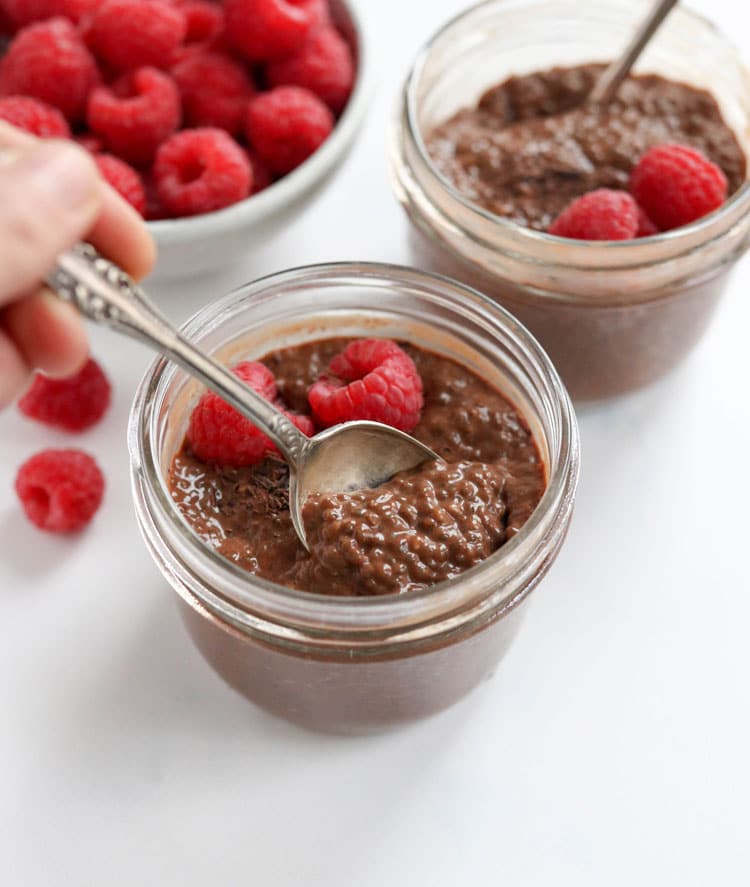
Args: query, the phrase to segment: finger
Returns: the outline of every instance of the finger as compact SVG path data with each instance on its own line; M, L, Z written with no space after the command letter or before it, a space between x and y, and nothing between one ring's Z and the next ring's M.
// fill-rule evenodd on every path
M30 368L25 362L15 345L4 331L0 328L0 366L2 370L0 374L0 410L9 405L26 385L31 372Z
M81 367L88 354L88 347L85 329L77 312L48 291L42 290L28 297L15 302L5 309L2 316L3 326L7 335L15 346L26 366L39 369L53 376L64 376L73 374Z
M36 143L25 149L15 149L0 165L0 303L7 303L36 288L59 254L77 242L90 230L100 211L102 200L102 189L97 169L91 158L81 149L69 143L49 141Z
M147 228L139 214L116 192L106 183L102 182L102 195L99 215L85 238L93 244L106 256L121 266L136 279L144 277L152 270L156 257L156 248ZM34 137L0 121L0 147L15 149L27 149L40 143Z
M105 183L101 212L97 220L87 238L101 253L121 267L137 280L143 278L152 270L156 257L156 248L147 228L139 214Z

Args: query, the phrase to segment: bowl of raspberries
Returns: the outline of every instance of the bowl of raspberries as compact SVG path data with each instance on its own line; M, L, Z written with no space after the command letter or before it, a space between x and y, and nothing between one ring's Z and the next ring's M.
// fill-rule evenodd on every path
M234 261L281 228L288 217L332 169L355 135L366 101L363 77L366 53L361 25L353 10L341 0L0 0L0 119L42 138L72 138L92 153L104 178L147 219L160 251L155 276L166 280L208 272Z

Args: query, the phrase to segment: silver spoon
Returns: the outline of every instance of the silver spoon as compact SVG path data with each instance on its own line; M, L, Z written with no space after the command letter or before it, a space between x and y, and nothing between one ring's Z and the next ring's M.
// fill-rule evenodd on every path
M397 473L438 457L433 451L406 433L374 421L353 421L332 427L308 438L282 413L229 371L182 336L149 301L143 292L124 271L100 255L89 244L78 244L73 250L60 256L56 266L46 279L47 285L62 299L71 303L90 320L136 339L157 350L202 382L264 432L277 446L290 466L289 504L292 523L303 545L308 548L302 516L302 507L309 494L317 492L345 492L379 486Z
M637 31L620 57L611 63L599 77L588 97L589 103L602 104L608 104L615 96L620 86L644 48L672 9L679 0L657 0L652 9Z

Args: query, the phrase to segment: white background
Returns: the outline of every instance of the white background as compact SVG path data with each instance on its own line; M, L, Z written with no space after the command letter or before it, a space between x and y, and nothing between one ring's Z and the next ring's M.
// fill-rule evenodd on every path
M750 724L748 699L750 602L748 516L750 262L742 263L710 333L688 362L669 378L639 394L580 412L584 459L577 508L569 540L548 580L537 590L522 632L494 679L448 713L384 736L350 740L311 735L261 713L225 687L196 654L178 621L171 594L140 543L130 502L124 429L130 400L150 355L138 346L94 329L93 349L115 380L114 407L103 423L79 442L103 464L109 483L105 505L90 530L73 540L40 534L23 519L11 491L16 466L36 449L72 442L8 411L0 420L0 883L10 885L312 885L512 885L746 885L750 876ZM405 222L391 195L385 158L388 126L399 84L418 45L461 4L461 0L362 0L373 30L380 83L360 140L329 188L276 241L208 285L157 291L166 312L182 321L207 299L255 276L305 262L359 258L406 262ZM750 56L750 15L738 0L703 0L695 5L717 19Z

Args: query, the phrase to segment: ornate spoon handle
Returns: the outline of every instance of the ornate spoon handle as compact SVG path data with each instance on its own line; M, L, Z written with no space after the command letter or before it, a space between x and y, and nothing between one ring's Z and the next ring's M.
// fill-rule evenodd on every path
M122 269L103 257L90 244L79 244L70 251L60 256L56 266L47 277L46 283L59 297L73 305L88 319L143 342L178 364L187 372L197 378L267 434L283 453L292 468L296 467L308 440L287 417L230 372L183 337L153 305L142 290Z
M157 330L160 335L167 333L177 339L177 333L146 297L142 290L122 269L103 257L89 244L79 243L70 251L60 256L56 266L47 277L47 284L59 297L72 304L88 319L149 344Z

